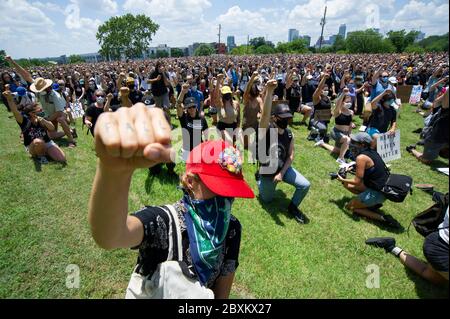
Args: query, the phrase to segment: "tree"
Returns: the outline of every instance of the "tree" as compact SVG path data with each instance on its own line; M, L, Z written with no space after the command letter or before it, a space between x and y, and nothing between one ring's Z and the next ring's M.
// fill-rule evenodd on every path
M418 45L422 46L426 51L437 52L448 52L449 44L449 35L447 32L446 34L439 36L430 36L419 42Z
M246 55L253 54L254 52L254 48L251 46L244 45L240 45L232 49L230 53L232 55Z
M197 56L207 56L211 55L215 53L215 51L210 45L206 44L202 44L195 50L194 55Z
M308 53L309 51L307 47L306 41L302 39L296 39L294 40L286 43L280 42L277 44L276 51L278 53L291 54L298 53L296 54Z
M264 37L259 37L255 38L252 38L249 42L249 44L255 48L255 50L259 47L265 45L266 45L266 41L265 41Z
M374 30L373 29L369 29L364 31L356 31L349 34L346 43L347 50L351 53L382 53L392 49L392 44L383 41L383 36Z
M157 50L156 53L156 58L164 58L169 57L169 53L167 51L163 50Z
M399 53L404 52L406 48L410 45L412 45L419 34L419 32L417 31L411 31L407 33L406 32L405 30L393 31L392 30L387 33L388 38L395 47L396 48L396 52Z
M123 53L128 58L133 58L140 57L143 51L147 49L149 46L153 36L159 28L159 25L155 23L148 17L144 15L139 15L125 14L127 15L113 17L101 25L99 27L96 37L101 47L100 52L103 56L114 59L120 59Z
M183 57L184 55L184 53L182 49L176 48L171 48L171 57Z
M264 44L266 45L259 46L255 51L256 54L274 54L275 52L275 48L274 50L271 46Z
M81 56L77 55L73 55L69 56L68 60L69 64L85 63L83 62L85 62L83 58Z
M6 53L4 50L0 50L0 68L3 67L7 67L8 65L8 64L5 59Z
M333 45L332 46L332 50L333 52L344 51L346 50L346 41L343 36L339 35L337 35L336 39Z
M406 48L405 48L404 52L409 53L414 53L423 54L425 53L425 49L422 47L418 45L410 45Z

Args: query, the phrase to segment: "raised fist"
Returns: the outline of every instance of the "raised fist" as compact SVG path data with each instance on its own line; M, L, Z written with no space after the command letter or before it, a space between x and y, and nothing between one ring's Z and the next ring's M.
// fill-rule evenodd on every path
M96 152L102 166L108 170L120 172L131 172L138 168L147 168L163 162L171 162L171 155L174 159L174 153L171 146L171 130L169 125L162 110L158 108L147 108L143 103L139 103L130 108L120 108L115 112L102 113L97 122L95 128L95 144Z

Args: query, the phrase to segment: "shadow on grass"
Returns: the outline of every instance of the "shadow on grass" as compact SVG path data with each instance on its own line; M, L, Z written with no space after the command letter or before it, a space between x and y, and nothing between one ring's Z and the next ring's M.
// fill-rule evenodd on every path
M179 185L180 178L179 177L176 173L170 173L166 170L164 170L162 164L160 167L161 170L158 173L158 168L157 170L152 172L149 170L147 178L145 184L145 189L147 194L151 194L150 193L153 187L153 183L157 180L160 184L167 185L167 184L177 186Z
M435 285L429 282L420 276L410 269L404 266L405 273L410 280L415 284L415 289L418 297L422 299L434 299L438 298L443 299L448 299L449 295L448 285Z
M345 205L353 198L349 197L344 197L339 200L329 200L329 202L334 204L344 212L346 216L350 218L354 221L360 222L361 218L362 218L367 222L372 224L385 231L397 234L400 234L405 232L405 228L401 225L400 224L401 228L396 228L388 226L382 222L363 217L364 216L359 216L350 212L350 211L345 208ZM379 209L376 211L381 215L386 215L384 211Z
M281 214L293 220L294 218L292 215L288 214L287 210L291 200L287 198L285 193L281 190L276 190L273 200L269 203L262 201L258 195L258 201L260 202L261 206L265 211L269 213L269 214L277 225L282 226L286 225L280 220L279 215Z
M33 161L36 172L41 172L42 170L42 164L36 159L32 157L29 158Z

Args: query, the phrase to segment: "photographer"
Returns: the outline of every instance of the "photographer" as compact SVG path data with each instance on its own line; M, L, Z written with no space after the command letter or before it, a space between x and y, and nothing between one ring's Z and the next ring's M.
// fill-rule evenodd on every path
M389 173L380 155L375 151L371 149L372 138L366 133L350 134L351 142L350 149L353 155L356 156L356 165L355 169L356 173L354 179L348 179L338 173L337 180L341 182L346 189L352 193L359 196L353 199L346 205L346 209L350 210L355 214L374 220L382 222L389 226L397 228L401 226L389 215L384 215L377 211L382 205L386 199L381 190L388 180Z
M258 181L259 192L261 201L269 204L273 199L277 184L283 181L295 187L295 191L291 201L288 207L288 213L293 216L298 223L303 224L308 223L308 218L300 211L298 207L301 203L309 191L310 185L309 181L295 169L291 165L294 159L294 149L295 141L292 133L288 128L288 122L292 117L289 106L284 104L278 104L272 112L272 106L273 94L277 84L277 80L271 80L267 82L264 106L258 130L258 148L257 152L259 157L260 167L259 173L260 177ZM274 131L277 138L273 142L271 138ZM260 156L261 152L259 148L263 147L264 157ZM272 168L277 171L268 173ZM276 157L270 155L275 151Z

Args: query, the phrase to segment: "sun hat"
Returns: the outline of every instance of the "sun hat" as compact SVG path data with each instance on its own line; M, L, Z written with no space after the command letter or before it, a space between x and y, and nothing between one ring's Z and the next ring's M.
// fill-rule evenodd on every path
M197 174L202 182L214 193L222 197L254 198L254 194L252 190L245 181L242 172L242 159L240 151L235 148L225 141L221 140L219 141L209 141L202 143L197 146L190 152L186 165L186 172L189 173Z
M49 79L39 78L38 78L34 80L30 87L30 90L36 93L40 93L47 89L48 88L53 84L53 81Z

